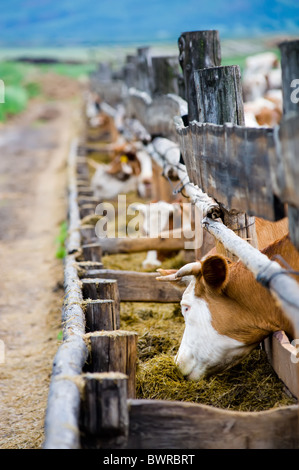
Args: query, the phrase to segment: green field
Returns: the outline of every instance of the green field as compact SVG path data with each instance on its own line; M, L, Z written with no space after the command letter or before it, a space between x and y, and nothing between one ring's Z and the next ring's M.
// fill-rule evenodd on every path
M0 121L4 122L11 116L15 115L25 110L30 99L40 95L41 91L38 78L43 74L49 72L65 75L72 78L77 79L83 76L87 76L89 72L95 68L94 64L87 63L79 64L70 64L62 63L37 65L29 63L13 61L2 61L0 64L0 78L4 84L4 93L5 101L0 104Z
M64 75L77 79L88 76L90 72L96 68L99 62L109 62L113 68L119 68L125 61L127 54L135 54L138 45L127 47L118 46L108 48L76 49L37 49L33 50L21 49L0 50L0 78L5 86L5 102L0 104L0 121L4 122L8 118L24 110L30 99L40 95L41 91L38 81L40 74L50 72ZM221 41L222 65L239 65L242 73L244 69L245 60L248 55L271 50L277 53L279 58L279 48L274 46L275 41L269 42L255 39L242 41ZM151 48L153 55L174 55L179 53L177 43L156 45ZM20 57L42 57L55 59L60 61L52 64L38 64L16 61ZM66 63L71 60L82 61L81 63L75 64Z

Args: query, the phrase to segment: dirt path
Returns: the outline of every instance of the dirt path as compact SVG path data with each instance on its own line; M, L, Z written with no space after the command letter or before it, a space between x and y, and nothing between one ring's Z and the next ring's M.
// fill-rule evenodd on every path
M57 337L61 327L61 309L63 297L63 263L55 257L57 247L56 240L61 222L66 219L66 162L70 141L77 131L79 112L78 98L60 101L37 101L31 104L25 113L0 129L0 264L1 268L0 291L0 339L5 351L4 359L0 365L0 448L42 448L44 436L44 420L53 359L59 345Z

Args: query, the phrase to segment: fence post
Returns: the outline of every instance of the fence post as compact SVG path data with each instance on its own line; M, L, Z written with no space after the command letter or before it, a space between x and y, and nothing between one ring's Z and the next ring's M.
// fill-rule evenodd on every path
M111 446L111 444L125 444L127 439L129 428L129 418L127 400L127 375L117 372L110 372L106 373L85 373L82 377L83 385L81 405L81 417L80 422L81 436L83 447L88 447L93 444L96 448L98 444Z
M199 121L222 125L227 122L238 125L244 125L244 114L242 94L241 75L239 66L234 65L232 66L222 66L209 68L202 70L195 70L194 75ZM226 226L232 230L242 238L248 240L251 245L257 247L257 240L255 226L255 218L233 210L228 212L224 210L224 222ZM220 245L218 248L219 252L224 250L225 255L235 260L235 257L229 253Z
M141 47L137 49L137 70L138 84L137 88L142 91L147 92L150 96L152 93L152 64L151 51L149 47Z
M297 97L295 86L299 89L299 40L292 41L287 41L279 44L281 55L282 81L283 105L283 116L286 117L291 114L296 115L299 119L299 100ZM295 247L299 250L299 208L296 207L289 204L288 207L289 230L291 239Z
M86 334L86 338L90 343L89 347L90 351L90 366L93 372L120 372L126 374L128 377L128 398L135 398L136 394L136 381L137 347L137 333L118 329L119 330L103 331L99 331Z
M127 55L126 58L126 62L123 68L123 72L124 80L125 83L128 88L135 87L136 87L137 83L136 81L137 67L137 57L134 55Z
M153 86L152 95L164 95L170 93L174 94L179 95L179 84L178 80L179 76L179 65L177 56L161 56L157 57L152 57Z
M241 74L239 66L234 65L232 66L222 66L203 69L194 71L194 78L195 82L198 117L198 122L208 122L221 125L228 122L239 125L244 125L244 113L242 95Z
M221 53L219 35L218 31L214 30L209 31L202 31L186 32L182 33L178 40L179 54L179 62L183 72L185 85L185 98L188 104L188 118L189 122L193 120L198 120L198 114L196 102L196 93L194 81L194 70L217 66L220 66L221 62Z

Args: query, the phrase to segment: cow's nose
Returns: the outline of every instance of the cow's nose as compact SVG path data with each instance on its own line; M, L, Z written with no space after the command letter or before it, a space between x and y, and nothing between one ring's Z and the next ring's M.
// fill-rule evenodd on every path
M190 354L186 355L179 352L178 350L178 352L174 359L176 365L182 374L185 378L188 378L192 372L194 367L194 356Z

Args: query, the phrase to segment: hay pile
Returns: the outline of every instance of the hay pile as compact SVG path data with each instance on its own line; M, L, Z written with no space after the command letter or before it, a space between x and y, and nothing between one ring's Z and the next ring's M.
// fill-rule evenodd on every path
M281 406L291 405L297 403L295 399L286 393L284 385L278 378L268 361L265 351L259 348L256 349L239 364L224 372L215 376L195 382L186 380L174 364L174 357L179 347L184 328L183 318L178 304L121 303L121 328L135 331L139 334L138 349L137 385L137 398L174 400L199 403L226 409L241 411L260 411Z

